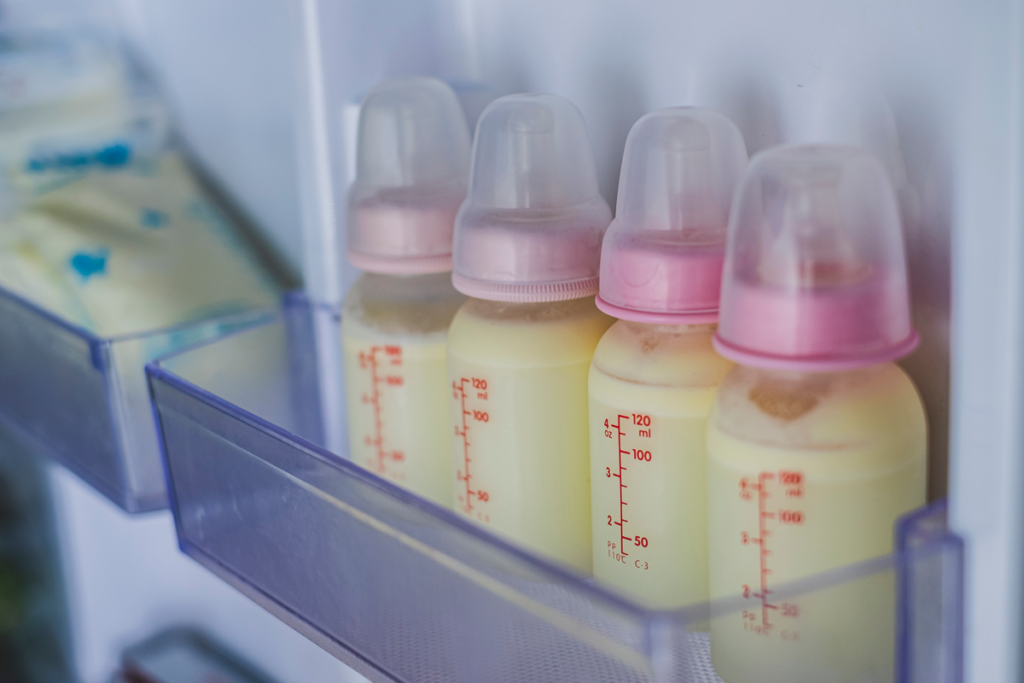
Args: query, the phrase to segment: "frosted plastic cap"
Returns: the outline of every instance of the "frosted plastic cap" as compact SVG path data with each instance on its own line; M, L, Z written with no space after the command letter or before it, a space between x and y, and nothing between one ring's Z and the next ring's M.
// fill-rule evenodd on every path
M362 105L359 122L355 179L349 195L348 218L348 257L355 266L372 272L392 274L421 274L451 270L452 239L455 216L465 196L469 164L470 136L462 109L453 91L441 81L427 78L412 78L386 82L370 92Z
M717 321L728 217L733 194L748 160L742 134L726 116L708 108L678 107L658 111L642 117L631 129L624 150L616 216L603 240L598 308L615 317L642 322L669 324L697 324Z
M906 263L897 203L887 175L875 158L859 148L809 145L778 148L756 155L741 183L732 210L722 288L721 315L714 346L724 356L741 364L769 368L830 372L894 360L912 351L919 340L911 324Z
M573 104L554 95L524 94L499 98L482 113L475 136L468 196L458 215L455 230L453 285L466 295L485 299L515 302L561 301L597 294L601 238L611 219L610 209L598 192L596 173L582 116Z

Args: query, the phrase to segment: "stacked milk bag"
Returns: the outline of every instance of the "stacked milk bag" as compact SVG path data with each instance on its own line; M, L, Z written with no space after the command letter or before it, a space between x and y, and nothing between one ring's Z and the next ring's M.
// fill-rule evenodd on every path
M174 327L197 320L274 305L280 295L278 286L203 191L169 140L169 114L160 99L134 74L128 61L111 45L90 36L44 35L0 36L0 286L67 321L102 337L115 337Z

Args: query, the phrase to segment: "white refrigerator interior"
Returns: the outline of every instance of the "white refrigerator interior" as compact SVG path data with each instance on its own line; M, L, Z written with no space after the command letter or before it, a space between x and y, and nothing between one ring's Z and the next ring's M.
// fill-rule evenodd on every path
M197 626L276 680L317 683L355 683L365 679L244 597L178 551L172 520L168 511L131 518L61 467L50 467L50 479L58 517L58 530L70 616L73 659L78 680L84 683L106 683L119 665L122 650L165 628L186 625Z
M640 3L580 0L116 0L112 15L165 88L188 146L303 276L313 299L338 303L355 273L343 260L344 204L349 176L353 103L384 77L420 74L441 77L458 88L471 110L488 97L526 91L554 92L576 103L587 121L604 197L613 203L624 137L637 118L656 108L684 104L716 107L739 124L751 153L782 143L822 141L864 145L881 159L898 191L911 262L915 320L924 343L905 364L924 395L930 418L932 497L946 495L947 464L952 524L967 542L966 682L1007 683L1020 679L1022 545L1021 472L1024 359L1024 98L1024 1L968 3L951 0L858 1L778 0L652 0ZM199 622L283 681L314 680L330 671L322 653L177 555L167 514L126 521L61 472L53 477L58 486L78 657L85 681L96 681L136 619L139 628L180 617ZM149 557L122 583L85 550L89 535L99 543L117 543L122 556ZM96 625L97 604L129 602L120 631Z

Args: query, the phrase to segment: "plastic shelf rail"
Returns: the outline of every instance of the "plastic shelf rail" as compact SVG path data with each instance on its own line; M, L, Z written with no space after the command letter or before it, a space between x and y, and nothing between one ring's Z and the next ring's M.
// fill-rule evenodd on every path
M0 419L25 440L64 465L126 512L136 513L167 507L166 487L144 370L145 362L189 344L207 341L229 332L267 320L274 312L264 310L200 321L170 328L111 338L100 337L67 322L0 287Z
M337 314L293 299L283 315L268 323L147 366L161 431L174 517L182 550L273 614L374 681L418 683L710 683L720 681L711 664L707 625L717 619L738 619L751 605L741 596L675 611L650 611L503 540L448 511L395 486L322 447L325 425L344 418L321 408L324 354L316 345L316 330L337 322ZM842 632L852 642L864 637L891 643L857 678L791 657L785 671L766 672L766 680L818 683L822 680L915 683L960 683L961 543L946 530L943 504L909 515L899 526L895 553L775 588L774 599L808 606L853 605L887 590L893 597L892 617L865 623L852 618Z

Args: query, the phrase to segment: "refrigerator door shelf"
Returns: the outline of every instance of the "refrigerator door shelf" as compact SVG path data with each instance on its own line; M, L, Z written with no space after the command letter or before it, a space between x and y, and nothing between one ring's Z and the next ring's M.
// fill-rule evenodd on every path
M59 318L7 290L0 288L0 420L31 444L62 464L127 512L134 513L167 508L166 486L144 371L145 362L188 345L208 341L226 333L267 320L272 311L258 310L188 323L176 327L113 338L98 337Z
M177 534L183 551L308 638L374 681L432 683L535 681L539 683L719 683L710 658L707 625L745 619L752 602L740 596L670 612L647 610L382 479L320 445L342 415L319 408L325 393L315 378L332 349L317 348L313 331L338 322L337 312L293 297L277 320L148 365L147 370L157 412ZM946 528L943 504L909 515L899 526L896 553L774 588L773 599L797 606L801 614L828 613L829 627L804 629L806 641L832 637L826 649L845 663L833 668L831 657L791 657L762 679L788 682L867 681L909 683L960 683L961 543ZM867 641L877 644L870 659L853 657Z

